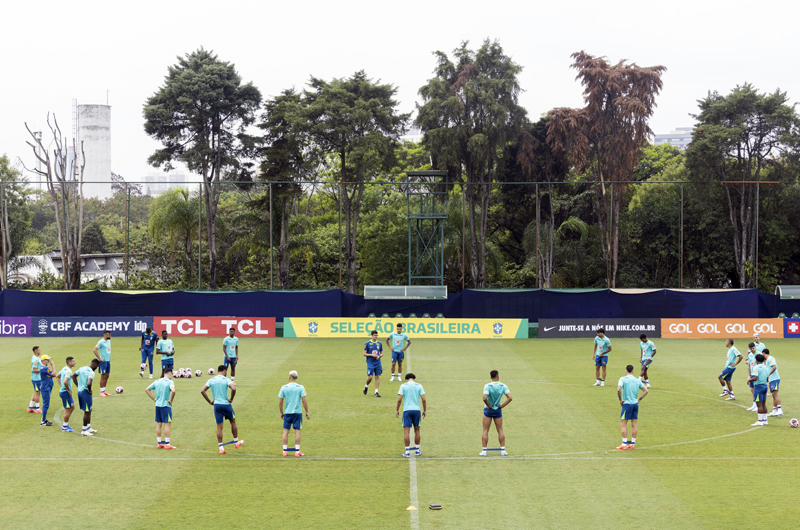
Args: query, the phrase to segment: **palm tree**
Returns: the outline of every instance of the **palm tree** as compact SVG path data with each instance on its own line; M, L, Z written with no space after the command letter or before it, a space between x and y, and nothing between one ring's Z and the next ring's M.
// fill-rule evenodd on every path
M192 258L193 242L198 235L199 222L197 218L200 214L197 199L197 194L191 194L186 188L175 188L165 192L155 199L151 206L148 227L149 234L158 245L165 236L170 247L170 251L173 255L172 260L174 264L174 254L177 248L181 248L186 265L192 273L195 269L195 263Z

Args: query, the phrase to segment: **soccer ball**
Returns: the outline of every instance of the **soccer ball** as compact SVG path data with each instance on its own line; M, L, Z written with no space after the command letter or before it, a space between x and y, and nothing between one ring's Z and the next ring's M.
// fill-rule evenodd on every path
M800 423L797 418L792 418L789 423L791 428L797 428L800 424Z
M119 394L123 393L123 388L122 386L118 386L117 388L116 386L116 393Z
M193 377L192 376L192 374L191 370L187 370L185 373L184 377L189 378Z
M173 374L175 378L179 378L183 377L183 373L182 370L177 370L179 371L175 371Z
M196 378L197 377L200 377L202 375L202 371L201 370L197 370L195 373Z
M189 374L189 376L192 372L191 368L185 368L184 371L185 374Z
M209 368L208 370L208 374L211 375L215 374L214 373L214 369L213 368Z
M148 366L144 363L143 362L140 366L140 367L143 372L146 368Z

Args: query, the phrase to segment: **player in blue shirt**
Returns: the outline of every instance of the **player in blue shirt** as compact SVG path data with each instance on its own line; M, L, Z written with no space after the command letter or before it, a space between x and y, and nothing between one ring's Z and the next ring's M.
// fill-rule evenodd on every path
M158 335L148 326L142 334L140 346L141 358L141 364L140 377L143 377L146 364L149 364L149 369L150 379L153 379L153 360L154 352L158 339Z
M756 348L755 342L751 342L748 346L748 351L746 361L748 378L749 378L753 368L756 364L755 356L760 353ZM754 387L754 383L748 379L748 380L748 383L751 391L751 395L753 402L751 407L745 410L750 411L757 411L758 409L757 404L755 400Z
M235 337L235 328L231 327L229 330L229 335L223 339L223 355L224 353L223 365L231 367L231 375L232 373L231 381L235 381L235 373L239 358L239 341L238 337Z
M656 354L656 345L650 340L648 340L646 335L643 333L640 337L640 344L641 356L640 360L641 364L641 373L639 379L645 383L645 387L649 389L650 387L648 369L653 360L653 359Z
M500 443L501 456L508 456L505 447L505 436L503 428L503 420L502 409L510 403L513 399L508 388L505 384L499 382L499 372L493 369L490 373L491 382L484 386L483 397L483 401L485 405L483 415L482 450L478 456L486 456L488 441L488 435L492 422L494 422L498 435L499 445ZM502 396L506 396L505 402L501 403Z
M91 428L91 415L93 403L92 392L92 386L94 373L102 363L96 358L91 360L90 365L82 367L75 372L72 377L77 386L79 402L79 406L84 412L83 426L81 436L93 436L97 431Z
M156 345L156 352L161 355L161 360L162 372L161 377L163 377L167 369L172 370L174 369L174 359L175 349L173 341L168 338L168 334L166 330L162 330L162 335Z
M633 374L634 366L629 364L626 368L626 375L619 379L617 393L620 405L622 406L620 417L620 423L623 442L620 446L616 447L617 450L625 450L634 449L638 430L637 422L638 418L639 402L648 394L648 390L642 381L638 380ZM631 441L629 442L627 438L627 422L631 421ZM643 392L641 397L638 396L640 388Z
M49 409L52 387L53 389L53 380L57 375L54 371L50 357L46 355L41 355L40 359L43 366L40 370L41 382L41 388L42 420L39 425L46 426L52 426L52 422L48 421L46 417Z
M111 368L111 342L110 344L111 333L108 329L103 332L103 338L99 340L93 351L94 354L100 363L99 367L100 379L100 392L99 397L108 397L112 394L109 394L105 391Z
M232 402L236 393L236 384L227 378L227 367L221 364L218 368L218 375L210 379L200 391L206 401L214 408L215 419L217 424L217 437L219 449L219 454L226 454L223 442L223 425L226 418L230 422L231 430L234 440L234 448L237 449L243 445L244 441L238 439L238 428L235 413L232 407ZM214 400L209 399L206 392L210 387ZM231 390L230 398L228 398L228 390Z
M288 437L290 428L294 428L295 432L295 447L294 456L299 457L306 456L300 451L301 433L303 418L301 406L305 409L306 419L310 419L307 402L306 398L307 394L304 387L296 383L299 374L295 371L289 371L289 383L282 386L278 394L279 400L279 408L280 416L283 421L283 431L282 440L283 446L282 457L288 456Z
M398 364L397 378L398 382L402 380L402 364L404 359L404 355L409 346L411 341L407 334L403 333L403 324L399 323L396 326L396 332L390 334L387 338L387 344L392 350L392 375L390 382L395 380L395 364Z
M33 355L31 359L31 380L34 390L27 411L29 413L36 413L41 414L40 405L40 399L41 381L40 370L42 366L39 355L40 355L38 346L33 346Z
M605 335L605 329L600 327L597 331L597 335L594 340L593 354L592 358L595 363L596 371L596 383L592 386L604 386L604 382L606 375L608 355L612 348L610 340ZM602 367L602 378L600 377L601 369Z
M778 395L780 382L780 377L777 370L777 363L774 357L770 354L769 349L765 348L761 352L765 359L765 364L768 370L768 386L773 398L773 410L768 416L783 416L781 401Z
M768 381L769 371L765 363L765 356L762 354L758 354L755 359L757 364L752 368L748 382L754 382L754 397L758 406L758 421L751 425L755 426L768 425L768 417L766 405L766 397L768 390Z
M66 364L57 375L60 383L60 388L59 397L61 397L64 410L62 429L63 432L75 432L69 425L69 420L74 409L74 401L72 391L72 378L73 374L72 369L76 363L74 357L66 357Z
M175 395L175 387L172 378L173 374L172 370L167 369L163 378L158 379L145 389L145 393L155 402L155 417L158 448L168 450L177 449L170 442L172 415L172 405ZM164 429L165 440L162 444L161 436L162 432L162 424Z
M725 367L718 377L719 381L723 388L723 391L720 395L720 397L727 396L726 400L735 400L735 396L733 391L731 382L732 376L735 371L738 364L742 361L742 357L737 348L734 347L734 339L726 339L726 348L728 348L726 356L726 363ZM725 387L727 382L727 389Z
M755 347L758 353L762 353L766 346L763 342L760 341L760 337L759 333L755 333L753 336Z
M382 350L382 344L378 339L378 330L372 330L371 335L371 340L366 342L363 354L365 356L367 364L367 380L363 392L365 396L368 391L368 387L374 376L375 380L375 389L374 393L375 397L381 397L379 393L379 382L382 371L381 359L383 355Z
M415 381L415 376L412 372L405 375L406 383L402 384L398 392L398 398L396 408L396 417L399 417L399 411L401 403L403 404L403 420L405 451L402 456L407 458L410 457L410 450L414 449L417 456L421 456L420 441L420 420L426 417L427 404L423 387ZM415 447L410 447L410 428L413 427L415 432ZM420 400L422 403L422 411L420 411Z

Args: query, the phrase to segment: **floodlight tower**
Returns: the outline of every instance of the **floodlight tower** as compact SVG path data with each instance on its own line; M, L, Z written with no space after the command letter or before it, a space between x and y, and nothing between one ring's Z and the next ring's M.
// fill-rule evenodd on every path
M447 207L448 192L447 187L447 171L408 171L404 189L407 197L409 285L444 285L444 224L448 214Z

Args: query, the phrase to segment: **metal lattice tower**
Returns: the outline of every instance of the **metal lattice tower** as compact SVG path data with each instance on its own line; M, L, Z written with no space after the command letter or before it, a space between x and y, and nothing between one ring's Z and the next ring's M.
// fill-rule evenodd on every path
M409 285L444 285L444 224L448 215L447 208L448 193L447 188L447 171L411 171L407 173L406 185L408 229Z

